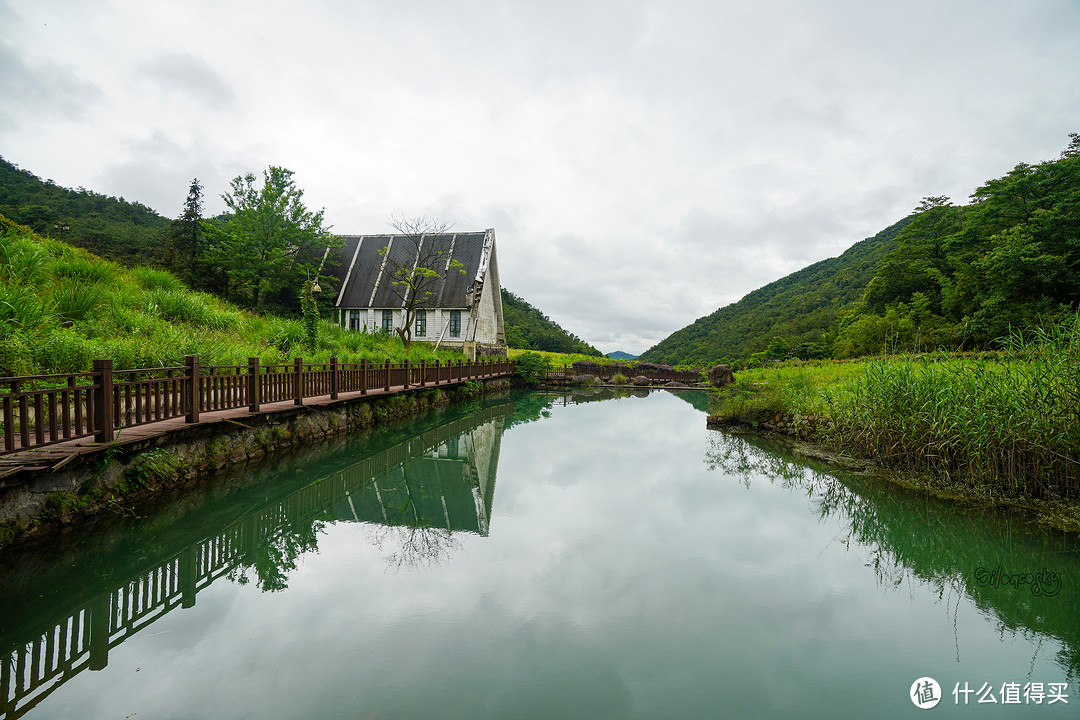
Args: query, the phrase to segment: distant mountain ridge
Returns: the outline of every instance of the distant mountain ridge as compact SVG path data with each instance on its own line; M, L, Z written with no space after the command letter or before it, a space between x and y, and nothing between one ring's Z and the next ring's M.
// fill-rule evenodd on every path
M820 261L751 292L735 303L725 306L677 331L638 357L641 361L703 365L718 361L747 357L751 353L763 351L774 336L784 337L798 356L805 357L824 352L825 333L833 327L841 309L860 297L889 252L895 248L897 235L912 219L908 217L857 243L839 256Z
M623 360L635 360L638 356L627 353L623 351L615 351L613 352L607 353L606 357L610 359Z

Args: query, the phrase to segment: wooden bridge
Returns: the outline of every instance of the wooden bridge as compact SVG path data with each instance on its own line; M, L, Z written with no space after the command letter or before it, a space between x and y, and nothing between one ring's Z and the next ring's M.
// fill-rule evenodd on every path
M324 405L365 396L383 396L435 387L452 386L475 380L510 376L515 365L507 359L470 362L371 363L343 364L332 358L328 364L305 364L300 357L285 365L260 365L258 358L250 358L247 365L200 367L197 356L188 356L184 366L116 371L111 360L94 360L93 372L6 378L0 378L0 423L3 432L0 447L0 478L22 472L56 470L82 454L96 451L116 441L127 443L162 435L183 425L234 420L248 414L269 413L301 405Z
M216 580L242 569L260 548L272 542L288 528L333 516L346 520L377 522L389 526L444 528L447 532L470 531L486 535L490 518L501 433L512 406L503 404L437 427L383 451L328 472L326 476L260 505L236 520L173 553L122 575L104 588L90 586L75 597L64 597L64 605L44 613L24 602L12 610L22 616L46 615L37 622L22 622L13 630L11 613L6 611L0 640L0 720L13 720L26 714L67 681L85 670L104 670L110 650L173 610L195 606L197 594ZM428 472L430 461L439 458L467 466L468 472L441 474ZM476 430L491 425L490 441L471 445L465 440ZM30 604L39 593L27 592Z

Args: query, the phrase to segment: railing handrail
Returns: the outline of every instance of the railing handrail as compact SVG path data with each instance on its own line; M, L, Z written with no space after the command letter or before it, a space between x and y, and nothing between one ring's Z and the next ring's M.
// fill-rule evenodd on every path
M515 362L507 359L462 361L377 362L363 359L358 363L338 363L336 356L327 363L305 363L301 357L288 364L262 365L253 357L247 365L200 366L197 356L188 356L183 366L116 370L110 360L95 360L92 372L0 378L0 455L93 435L97 442L111 442L120 428L152 423L182 416L191 424L199 421L199 413L247 407L250 412L258 412L261 404L291 400L301 406L304 399L327 396L336 400L341 392L367 392L377 389L427 387L513 373ZM47 381L55 386L26 388Z

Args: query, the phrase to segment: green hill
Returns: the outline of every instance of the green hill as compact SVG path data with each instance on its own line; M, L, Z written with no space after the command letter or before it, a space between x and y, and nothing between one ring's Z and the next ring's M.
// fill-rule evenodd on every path
M613 351L615 352L608 353L606 357L617 360L635 360L638 356L627 353L623 351Z
M578 353L593 356L603 356L600 351L563 329L536 308L504 287L501 291L505 328L509 347L514 348L565 353Z
M726 306L674 333L641 355L639 360L656 363L704 365L718 361L746 357L751 353L764 351L773 337L783 337L797 357L820 357L826 354L825 335L833 327L842 308L861 298L868 284L887 256L896 246L897 235L912 219L905 218L873 236L857 243L840 256L818 262L750 293L737 302Z
M43 235L51 235L101 256L126 264L162 264L165 236L172 222L145 205L97 193L81 188L74 190L58 186L51 180L44 180L0 157L0 214Z

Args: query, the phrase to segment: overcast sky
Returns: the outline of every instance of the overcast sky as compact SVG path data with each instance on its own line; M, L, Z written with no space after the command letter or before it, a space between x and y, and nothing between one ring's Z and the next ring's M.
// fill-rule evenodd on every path
M1073 0L882 2L585 1L428 2L161 0L0 0L0 155L41 177L144 203L168 217L178 216L191 178L199 177L207 193L206 214L219 213L229 178L273 164L290 168L310 208L325 208L327 222L341 235L388 232L390 215L430 215L466 231L495 227L502 284L599 349L641 352L676 330L775 279L848 248L906 215L924 196L946 194L963 203L978 185L1017 164L1055 158L1080 128L1080 2Z

